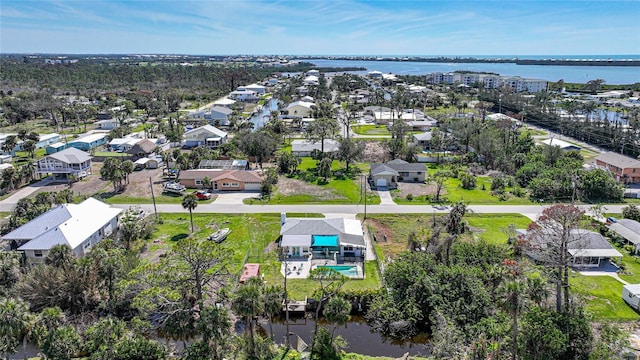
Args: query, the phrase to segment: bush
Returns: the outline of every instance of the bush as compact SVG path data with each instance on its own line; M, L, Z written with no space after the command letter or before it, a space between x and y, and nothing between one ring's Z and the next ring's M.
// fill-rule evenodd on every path
M476 188L477 180L476 176L466 173L460 173L459 177L461 180L461 187L464 189L469 190L474 189Z
M634 253L634 246L629 244L623 246L624 251L628 252L631 255L635 254Z
M406 196L406 200L411 201L413 200L413 195L411 194L407 194Z
M491 184L491 191L493 191L499 193L503 192L505 188L506 184L505 179L502 177L496 177L492 179Z

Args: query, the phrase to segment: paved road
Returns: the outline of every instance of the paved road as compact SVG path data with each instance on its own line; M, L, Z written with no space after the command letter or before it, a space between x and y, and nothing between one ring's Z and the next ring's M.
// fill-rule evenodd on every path
M343 214L358 214L366 212L364 205L333 205L329 204L323 205L259 205L229 204L219 205L212 204L201 204L193 211L199 213L224 213L228 214L243 213L280 213L285 212L308 213ZM444 207L439 209L430 205L367 205L366 213L370 214L391 213L402 214L425 213L448 213L449 207ZM537 205L471 205L467 208L474 213L500 213L505 214L512 213L530 215L540 213L547 206ZM157 204L158 212L184 212L186 211L180 204ZM616 204L614 205L605 205L606 212L620 213L625 204ZM139 205L146 211L153 213L153 204ZM115 207L125 209L129 208L131 204L116 204ZM585 205L579 205L581 209L588 212L591 206Z

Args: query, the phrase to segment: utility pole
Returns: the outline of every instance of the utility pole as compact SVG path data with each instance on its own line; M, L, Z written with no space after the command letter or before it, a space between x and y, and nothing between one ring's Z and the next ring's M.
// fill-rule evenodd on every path
M154 211L156 218L157 221L159 216L157 210L156 202L154 193L153 188L152 178L150 176L149 178L150 186L152 198L154 209Z

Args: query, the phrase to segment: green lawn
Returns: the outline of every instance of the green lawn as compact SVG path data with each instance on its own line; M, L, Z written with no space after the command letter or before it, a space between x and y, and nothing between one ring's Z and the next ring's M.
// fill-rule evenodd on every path
M359 135L391 135L389 129L384 125L354 125L350 128L352 128L353 132Z
M583 276L573 272L570 279L571 290L584 299L586 310L593 315L595 320L611 320L634 321L640 320L640 316L625 303L621 297L623 284L612 278L607 276Z
M358 181L349 179L339 180L329 180L329 182L321 187L332 189L336 196L334 199L324 199L308 194L300 194L284 196L277 193L272 196L270 200L261 200L247 199L244 203L257 204L356 204L361 203L361 189ZM377 193L367 192L367 204L374 205L380 204L380 199Z
M243 262L248 253L253 260L260 262L271 254L264 250L279 237L280 225L280 214L273 213L265 214L238 215L193 213L193 217L195 229L194 233L190 235L190 225L189 214L186 210L184 213L160 213L161 222L152 236L153 239L160 239L162 244L170 246L177 244L179 240L190 236L203 240L218 227L228 227L232 230L227 239L220 245L231 249L233 254L232 261L232 273L239 273Z
M152 202L152 198L142 197L144 198L126 196L122 194L113 195L107 192L102 192L94 195L96 198L100 199L109 204L147 204ZM162 193L158 194L155 194L155 201L159 204L181 204L184 196L171 195L166 193ZM207 204L211 203L216 199L216 195L213 194L210 200L199 200L198 204ZM196 189L188 189L184 194L189 194Z
M424 230L430 228L434 217L441 217L441 214L414 214L410 215L402 214L371 214L367 216L366 225L369 231L370 235L376 237L375 245L378 258L385 260L389 258L394 258L401 253L408 249L408 242L409 235L413 232L419 234ZM382 235L385 231L390 234L385 241Z
M622 248L614 244L614 246L623 256L622 261L625 267L624 273L619 274L620 278L630 283L640 283L640 256L636 257L629 255L629 253Z
M491 186L491 179L488 177L477 177L477 185L475 189L469 190L464 189L460 186L461 182L458 178L449 178L445 181L444 190L441 194L441 199L446 199L446 201L452 203L460 201L470 204L479 205L526 205L535 204L527 197L519 197L509 194L505 200L502 200L498 197L492 195L490 190ZM413 200L409 201L404 197L395 196L394 201L399 204L418 204L432 203L423 196L418 197L414 195ZM431 176L436 171L433 167L429 167L428 171ZM507 188L508 193L512 188Z
M496 244L507 244L508 236L506 231L512 223L516 229L526 229L532 221L528 218L519 214L469 214L464 217L468 222L468 224L476 230L480 230L479 237L489 243Z

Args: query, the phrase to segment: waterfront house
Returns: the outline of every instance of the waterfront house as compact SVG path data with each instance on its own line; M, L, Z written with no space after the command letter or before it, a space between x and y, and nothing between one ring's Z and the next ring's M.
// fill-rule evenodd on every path
M620 219L613 223L609 224L608 228L634 247L634 253L637 254L640 252L640 222L630 219Z
M292 258L309 257L316 259L332 259L338 261L346 259L362 259L366 250L366 245L361 222L355 219L333 218L287 218L283 215L279 245L287 256Z
M290 118L306 118L310 117L312 111L315 104L311 102L301 101L296 101L289 104L286 109L287 113Z
M43 263L51 248L57 245L67 245L75 256L81 257L88 253L92 247L117 230L118 224L118 216L123 211L93 198L89 198L79 204L64 204L53 208L2 237L2 239L9 242L12 248L24 253L28 263L33 264Z

